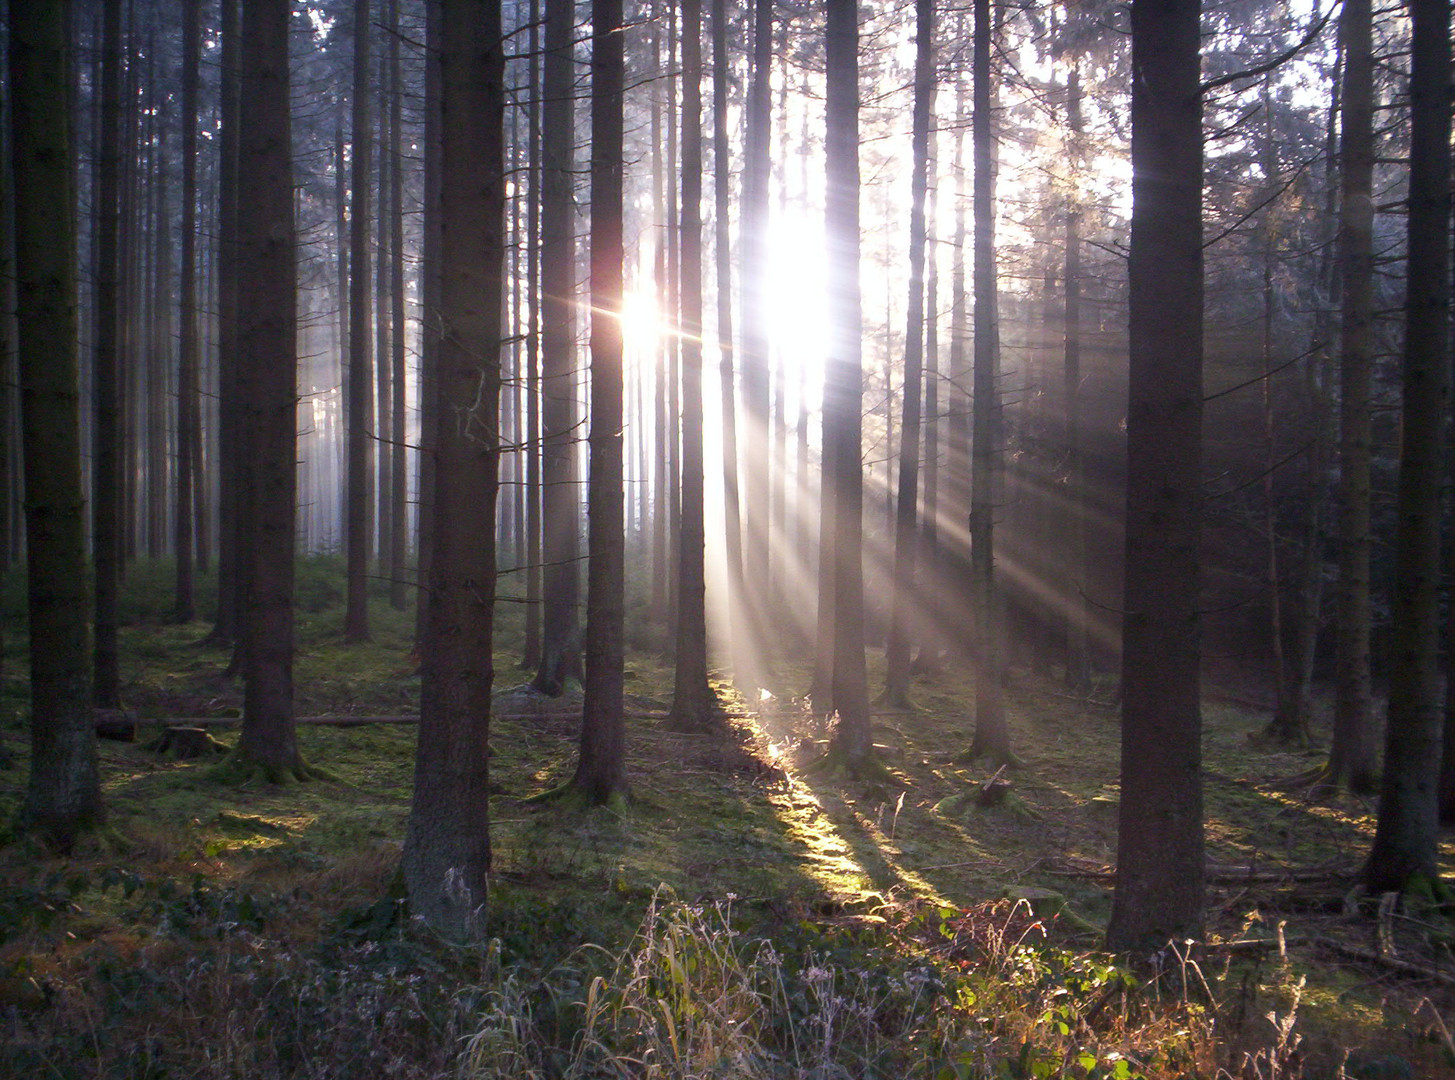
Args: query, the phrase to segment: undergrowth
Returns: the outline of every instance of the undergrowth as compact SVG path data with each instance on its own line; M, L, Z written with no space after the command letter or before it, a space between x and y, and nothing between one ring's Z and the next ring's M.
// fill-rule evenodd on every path
M710 735L665 730L672 668L643 641L628 670L630 806L609 815L533 799L572 775L580 697L550 700L511 685L520 622L513 607L503 614L492 752L492 882L484 941L470 948L442 944L410 918L396 890L399 849L409 805L415 733L410 724L299 728L300 747L330 778L287 786L217 784L208 763L162 760L139 744L101 744L108 830L66 861L27 841L0 838L0 1077L525 1079L964 1080L1388 1080L1455 1075L1450 990L1335 961L1312 942L1338 935L1357 945L1370 928L1370 909L1346 914L1347 873L1367 847L1373 816L1356 800L1313 803L1261 782L1306 768L1308 750L1278 754L1247 740L1263 719L1220 705L1207 710L1209 860L1248 872L1209 887L1210 948L1175 947L1128 968L1096 948L1109 901L1118 797L1115 715L1030 676L1013 682L1006 700L1021 766L1000 804L980 805L991 770L956 758L969 739L971 687L956 670L916 678L913 707L877 717L874 748L894 784L813 773L832 732L794 697L808 674L782 662L775 690L751 710L720 682L725 725ZM419 708L411 615L375 603L373 643L343 646L339 560L319 557L300 564L298 715L408 716ZM122 695L151 732L156 718L236 716L241 688L222 674L228 651L203 645L206 624L171 625L167 566L141 564L128 574ZM12 574L6 678L0 682L0 821L20 805L27 752L23 635ZM1449 942L1446 915L1393 913L1393 939L1405 952ZM1292 873L1327 870L1316 885ZM208 728L229 744L236 728Z

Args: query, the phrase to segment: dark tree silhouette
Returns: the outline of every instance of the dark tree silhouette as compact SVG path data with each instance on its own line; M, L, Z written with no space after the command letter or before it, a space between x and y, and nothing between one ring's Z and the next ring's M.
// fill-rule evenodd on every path
M243 6L241 19L238 203L248 211L239 214L237 342L239 356L248 360L238 365L238 427L241 456L237 551L243 564L240 621L245 687L241 735L223 774L278 782L315 776L297 748L293 698L294 613L293 608L296 471L296 251L292 163L288 35L291 7L288 0L252 0Z
M69 110L56 104L68 102L67 0L37 0L12 6L9 13L9 91L14 175L25 180L14 187L14 262L17 282L16 319L22 413L31 677L31 768L18 823L66 851L79 833L101 820L102 810L93 721L80 447L76 301L74 156Z
M702 373L702 254L701 7L700 0L682 0L683 61L680 297L682 340L682 422L681 523L678 556L678 610L673 702L670 721L676 726L701 727L706 722L715 700L708 684L705 594L705 553Z
M442 327L435 391L441 418L433 449L436 463L431 525L435 535L423 649L420 731L413 796L402 865L412 911L450 937L478 934L490 867L488 742L493 672L491 657L496 574L495 519L499 460L498 423L505 264L504 47L499 0L442 0L438 40L441 44L440 309L436 316Z
M1443 710L1440 680L1441 486L1444 480L1449 388L1450 183L1450 6L1443 0L1412 0L1411 109L1407 284L1395 579L1392 601L1392 661L1384 759L1376 834L1364 877L1372 894L1407 889L1419 878L1429 887L1439 878L1437 794Z
M900 705L908 705L912 649L912 612L917 611L915 588L920 541L917 528L925 315L924 273L926 242L925 202L928 184L929 134L934 101L934 12L930 0L916 0L916 52L912 130L912 163L909 261L910 271L903 391L903 411L894 552L892 619L886 650L885 701Z
M1373 208L1372 189L1374 163L1372 21L1370 0L1350 0L1341 8L1340 31L1344 54L1342 103L1340 245L1342 292L1341 330L1339 575L1335 621L1337 649L1335 722L1326 781L1366 795L1375 789L1376 777L1370 657L1371 613L1370 572L1371 544L1371 384L1374 365Z
M826 371L823 434L825 469L821 529L832 534L832 548L822 554L829 567L833 610L831 696L838 720L826 761L841 761L851 774L874 771L865 656L862 536L862 307L859 274L860 238L859 99L857 7L853 0L828 0L826 10L826 234L829 247L829 309L831 342Z
M579 762L571 786L593 804L607 804L626 797L624 693L624 592L625 558L622 424L623 420L622 333L620 318L623 290L623 134L624 48L622 27L622 0L593 0L592 7L590 336L591 376L590 472L588 489L589 553L584 699Z
M119 278L121 89L120 85L122 0L106 0L102 12L100 138L93 209L96 233L95 289L92 314L94 351L92 449L92 529L94 592L94 700L97 707L120 707L119 638L119 589L121 565L122 481Z
M197 159L200 49L200 0L184 0L182 7L183 62L181 115L182 127L182 199L178 358L174 542L176 573L174 617L178 622L190 622L195 616L195 589L194 584L196 471L201 467L197 452L200 448L198 384L199 348L197 285Z
M740 603L744 591L741 514L740 510L732 290L731 191L728 84L731 65L727 45L728 19L726 0L712 0L713 91L714 109L713 127L715 231L715 254L722 445L725 552L728 587L728 650L736 676L746 676L744 613Z
M1202 508L1202 123L1198 0L1135 0L1132 9L1132 136L1133 204L1129 258L1129 380L1120 807L1115 892L1107 940L1112 949L1159 948L1170 938L1196 937L1202 931L1204 862L1201 765L1199 554Z
M347 519L345 531L347 575L344 635L347 642L362 642L370 639L368 611L368 559L371 541L370 514L372 403L370 256L369 232L372 137L369 103L370 0L355 0L351 150L349 310L350 321L347 382Z
M242 567L237 546L242 433L239 426L238 379L238 202L240 79L239 75L240 29L238 0L220 0L221 49L219 154L218 159L218 240L215 248L218 310L217 326L218 410L218 559L217 614L208 640L215 644L236 646L240 641L238 627ZM235 649L231 667L236 668L241 664L241 654Z
M572 0L546 0L542 98L541 229L541 284L542 306L541 359L543 571L541 660L532 686L548 696L560 696L570 679L581 677L579 615L579 520L575 442L577 438L576 379L573 285L575 258L573 190L573 61L574 5Z
M995 572L994 539L995 495L1002 466L999 366L998 288L994 232L995 210L995 135L992 129L991 21L989 0L974 0L972 133L974 146L973 212L974 222L973 281L974 298L972 467L970 516L971 564L975 628L975 735L968 753L971 758L987 757L1002 764L1011 760L1010 738L1003 697L1005 657L1003 619L1004 602Z

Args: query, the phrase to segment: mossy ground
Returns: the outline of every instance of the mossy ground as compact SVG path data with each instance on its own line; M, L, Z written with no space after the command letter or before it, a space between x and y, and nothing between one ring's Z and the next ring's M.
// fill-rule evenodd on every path
M1006 803L984 809L963 798L994 771L958 758L973 736L968 678L954 671L915 679L912 707L877 717L874 738L886 775L865 782L811 769L831 733L793 698L808 681L807 667L780 663L772 699L746 704L718 681L727 732L687 735L664 728L671 667L647 652L629 658L629 807L592 813L533 798L572 775L579 699L550 702L520 690L516 630L507 620L496 660L497 714L493 729L491 950L469 954L434 946L399 918L392 891L411 793L414 726L300 727L302 753L332 778L284 786L219 784L211 762L162 761L141 747L157 718L237 715L240 687L222 678L227 652L199 645L207 624L168 625L160 571L147 567L131 576L122 695L145 721L137 744L100 743L109 827L76 856L61 861L22 839L0 848L0 1025L0 1073L48 1069L52 1075L233 1075L251 1066L254 1075L449 1075L470 1025L525 971L562 980L530 1003L543 1045L580 1035L570 981L585 995L591 962L574 959L585 944L613 953L629 946L663 885L688 906L731 902L734 924L802 953L807 978L827 954L864 967L929 956L947 972L989 963L996 949L955 950L1005 897L1026 898L1067 956L1092 956L1109 908L1117 813L1117 719L1114 710L1069 697L1049 679L1016 671L1006 698L1019 765ZM1210 990L1201 1065L1129 1053L1146 1075L1195 1075L1222 1064L1236 1075L1267 1075L1278 1032L1264 1014L1287 1015L1301 977L1297 1051L1285 1052L1278 1075L1334 1076L1347 1051L1408 1062L1418 1077L1455 1069L1438 1029L1455 1021L1451 989L1347 963L1311 939L1373 942L1372 917L1348 918L1341 905L1372 836L1372 806L1355 798L1312 803L1267 783L1317 764L1317 750L1277 751L1256 742L1267 716L1210 703L1205 738L1209 859L1216 866L1254 868L1254 876L1222 875L1209 889L1209 935L1224 940L1277 932L1296 942L1286 958L1213 957L1199 962ZM298 715L406 715L417 709L419 680L411 653L412 613L393 613L376 593L372 644L343 646L335 564L304 567L297 671ZM1046 1018L1033 1009L1018 1029L1004 1003L983 1049L984 1075L1118 1076L1109 1061L1067 1050L1053 1072L1029 1049ZM27 776L22 626L11 617L0 706L0 819L12 818ZM366 1049L315 1026L385 1023L402 1026ZM1443 948L1452 930L1439 922L1399 929L1419 948ZM984 1009L955 1004L939 1021L981 1027ZM540 1076L570 1071L542 1050ZM1329 870L1327 881L1294 880L1309 869ZM260 1015L287 1030L248 1030ZM1191 1037L1169 1021L1168 1040Z

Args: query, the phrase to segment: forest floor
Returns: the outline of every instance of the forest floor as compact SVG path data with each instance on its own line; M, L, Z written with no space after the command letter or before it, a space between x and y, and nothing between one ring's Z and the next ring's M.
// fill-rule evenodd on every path
M100 743L108 822L104 833L67 860L0 835L0 1074L68 1077L763 1076L1360 1078L1455 1076L1455 921L1438 911L1397 910L1352 892L1374 828L1371 804L1346 796L1315 802L1276 783L1320 763L1321 752L1262 745L1265 714L1211 701L1204 712L1209 879L1207 943L1126 969L1095 950L1109 910L1117 815L1118 725L1114 707L1070 696L1052 678L1015 670L1006 696L1018 765L1001 802L982 808L974 798L995 770L960 758L971 739L973 688L958 672L915 679L914 708L876 717L875 740L892 779L872 785L805 772L828 733L795 696L807 682L801 666L781 664L773 696L747 703L720 687L727 718L715 736L665 731L671 668L654 656L629 658L629 808L621 815L526 801L571 775L580 701L533 696L511 653L497 656L492 815L494 869L485 946L450 947L400 917L395 871L409 805L415 730L410 724L299 728L304 753L338 779L284 787L227 787L211 779L208 761L167 761L143 746L165 718L237 715L239 687L220 678L227 655L198 645L205 625L173 626L139 600L124 635L124 698L144 718L139 741ZM297 715L411 716L419 700L407 618L376 600L373 644L344 648L329 568L301 575ZM14 817L28 772L22 628L11 621L0 707L0 821ZM209 728L226 743L236 728Z

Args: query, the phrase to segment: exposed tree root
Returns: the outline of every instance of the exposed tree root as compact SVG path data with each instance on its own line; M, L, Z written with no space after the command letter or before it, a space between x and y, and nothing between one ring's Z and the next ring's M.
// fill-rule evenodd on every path
M995 766L1000 769L1006 769L1017 770L1025 767L1025 762L1010 751L1002 753L994 751L979 752L972 746L954 757L951 761L955 764L968 765L983 763Z
M878 708L887 708L908 713L918 711L916 706L908 692L894 692L888 686L873 700L872 705Z
M88 849L94 845L109 849L116 832L106 825L104 810L63 821L27 819L23 813L5 828L5 822L0 821L0 847L18 840L29 840L48 854L71 856L79 849Z
M705 735L721 734L725 732L724 720L729 716L716 700L709 700L696 707L689 707L681 710L671 709L659 725L662 730L682 734Z
M856 780L862 782L886 784L898 788L904 787L904 782L888 768L876 753L871 752L856 759L851 758L847 750L840 744L831 744L825 754L803 766L801 771L806 775L825 778L838 777Z
M209 771L208 778L215 782L231 786L246 786L258 783L281 785L314 781L337 781L338 777L324 769L311 765L300 755L292 765L282 766L268 765L234 749L226 758Z
M630 807L631 799L628 793L620 791L613 792L604 803L595 802L573 779L521 800L525 804L540 804L551 803L568 812L586 812L600 807L619 817L625 816Z

